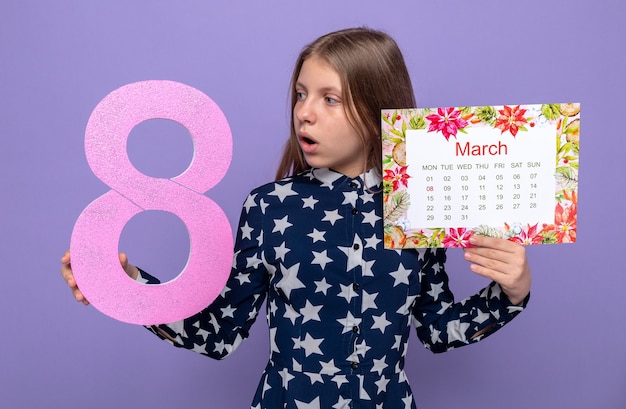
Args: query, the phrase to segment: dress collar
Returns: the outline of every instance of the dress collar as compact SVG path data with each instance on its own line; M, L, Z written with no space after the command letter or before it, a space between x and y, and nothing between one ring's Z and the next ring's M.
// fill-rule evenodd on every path
M328 168L313 168L309 170L312 177L322 182L323 186L330 187L338 186L342 183L337 184L336 182L341 181L343 182L348 181L353 181L359 183L359 185L365 185L366 188L372 188L377 186L382 182L382 178L378 171L373 168L362 174L354 178L350 178L340 173Z

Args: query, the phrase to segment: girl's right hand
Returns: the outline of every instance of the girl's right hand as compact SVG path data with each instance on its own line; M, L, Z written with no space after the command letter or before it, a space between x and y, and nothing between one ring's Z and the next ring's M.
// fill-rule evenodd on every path
M60 270L63 278L69 286L73 296L79 302L81 302L85 305L89 305L89 302L82 293L78 287L71 268L70 252L68 249L61 259L62 266ZM125 253L119 253L120 262L125 271L128 276L135 280L137 279L139 273L136 267L128 263L128 259Z

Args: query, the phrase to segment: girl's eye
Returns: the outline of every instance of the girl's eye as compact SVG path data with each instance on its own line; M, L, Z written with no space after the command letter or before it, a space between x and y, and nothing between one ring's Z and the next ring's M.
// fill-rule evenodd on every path
M339 102L339 100L333 97L325 97L325 100L327 103L332 105L340 103Z
M296 99L299 100L304 100L306 96L304 92L302 92L296 91L295 96L296 94Z

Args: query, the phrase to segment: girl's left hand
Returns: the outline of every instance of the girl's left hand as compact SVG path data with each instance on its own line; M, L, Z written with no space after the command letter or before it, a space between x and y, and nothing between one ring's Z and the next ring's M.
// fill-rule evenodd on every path
M513 305L521 303L530 291L531 283L531 273L528 265L524 246L505 239L474 235L470 238L470 242L474 247L464 248L464 257L471 263L470 268L473 272L499 283Z

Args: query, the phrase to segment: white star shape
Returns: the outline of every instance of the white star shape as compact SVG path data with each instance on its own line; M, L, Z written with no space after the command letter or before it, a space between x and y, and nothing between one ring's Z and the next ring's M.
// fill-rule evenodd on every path
M284 242L278 247L274 247L274 250L276 255L276 259L279 259L283 261L285 256L290 250L290 249L285 246L285 242Z
M391 325L391 322L386 319L386 312L385 312L379 316L373 316L374 322L374 323L371 328L372 330L375 329L379 329L383 335L387 326Z
M438 284L432 283L431 284L431 290L427 292L436 301L441 293L443 292L443 282Z
M365 248L371 248L376 249L377 246L382 240L377 237L376 234L375 234L370 237L371 238L366 238L365 241L366 241Z
M403 399L402 397L402 402L404 403L405 407L405 409L410 409L413 400L412 395L407 392L407 397L406 395Z
M366 192L364 192L362 196L363 203L374 202L374 198L372 193Z
M414 301L417 297L416 295L412 295L407 297L404 304L395 312L401 315L407 314L411 309L411 307Z
M332 381L335 382L337 384L337 388L340 388L344 383L348 383L348 380L345 375L334 375Z
M297 409L320 409L320 399L321 398L317 397L315 399L308 403L295 400L294 401L297 407Z
M210 333L207 331L203 329L198 329L198 330L197 334L201 336L204 342L207 338Z
M279 373L282 379L282 385L283 389L288 389L288 382L296 377L290 373L289 372L287 368L283 368Z
M315 199L312 195L307 198L303 198L303 209L306 208L314 209L315 204L319 202L319 200Z
M295 325L296 321L300 316L300 314L289 304L285 304L285 312L284 317L288 319L292 322L292 325Z
M382 377L375 382L375 383L377 387L377 394L379 394L382 392L386 392L386 387L390 380L383 376Z
M470 323L464 323L459 320L454 320L447 323L447 330L448 342L455 341L460 341L466 343L467 341L465 333L470 326Z
M360 384L359 395L359 399L364 400L371 400L370 396L369 395L363 386L364 382L364 375L357 375L358 379L359 377Z
M251 240L252 238L251 233L252 233L254 229L249 226L247 220L243 226L241 226L241 235L242 239L247 239Z
M239 282L240 286L241 285L245 283L249 283L251 282L249 276L249 274L247 273L239 272L235 277Z
M491 297L489 298L495 298L500 299L501 295L501 289L500 285L496 283L497 284L492 285L491 290Z
M482 310L478 309L477 308L477 313L476 317L471 321L473 321L479 324L481 324L490 318L490 314L487 312L483 312Z
M344 202L343 200L342 204L350 204L354 207L356 206L356 202L358 198L358 194L354 191L349 191L351 192L345 192L343 193L344 197Z
M299 194L291 189L293 183L288 183L284 185L281 185L275 182L274 187L274 191L270 192L269 195L273 196L277 196L281 203L283 202L286 197L295 195Z
M256 206L255 199L257 195L256 193L254 194L248 195L248 196L245 201L243 206L246 210L246 213L250 213L249 212L251 208Z
M223 318L224 317L229 317L234 318L234 312L237 310L230 305L227 305L229 306L220 309Z
M292 358L292 367L293 371L300 372L302 371L302 367L300 363L294 358Z
M303 317L302 324L312 320L317 321L321 321L319 315L319 311L322 309L323 305L315 306L311 304L307 299L305 307L301 308L300 312Z
M356 345L355 352L363 357L365 357L366 353L372 348L366 344L365 340L362 340L361 343L357 344Z
M307 235L313 239L313 243L320 241L325 242L325 240L324 236L326 232L324 231L318 231L318 230L314 228L312 232Z
M258 315L258 312L256 308L254 308L249 312L248 316L248 320L255 320L257 315Z
M220 296L223 297L231 290L228 286L224 286L224 287L220 293Z
M431 325L430 327L431 337L431 343L434 344L442 342L442 341L440 338L441 331L438 330Z
M332 286L326 282L326 278L324 276L321 281L316 281L313 283L317 286L316 287L315 293L320 292L324 294L325 295L327 294L327 290Z
M369 212L364 212L362 213L364 217L364 222L369 223L370 223L372 227L375 227L376 222L382 219L381 218L381 217L377 215L376 214L375 210L373 210Z
M391 349L395 349L399 351L401 347L402 341L402 336L400 335L395 335L395 341L391 348Z
M275 219L273 220L275 224L274 229L273 227L272 233L279 231L282 234L284 234L285 230L288 228L292 226L292 225L288 220L288 215L286 215L281 219Z
M323 384L324 383L321 374L317 373L308 372L304 372L304 374L308 376L312 385L318 382Z
M323 355L323 354L320 348L320 344L324 341L324 338L315 339L308 333L307 333L304 340L301 341L301 348L304 349L306 358L312 354L316 354Z
M226 348L223 340L220 341L216 343L215 342L214 352L217 352L218 354L222 354ZM199 352L204 352L204 348L200 347L200 345L194 344L194 351Z
M258 258L256 254L251 257L246 258L246 266L249 268L255 268L263 261L259 258Z
M305 288L305 286L297 277L299 271L300 263L297 263L289 268L285 268L284 264L280 264L281 269L283 276L279 282L277 283L277 287L281 289L289 299L291 291L296 289Z
M350 405L351 399L347 399L340 396L337 402L337 403L332 406L333 409L349 409L350 407Z
M311 262L311 264L316 264L321 266L322 270L324 270L327 263L329 263L333 261L332 259L327 256L327 250L324 250L321 252L312 251L314 258Z
M377 372L379 376L382 375L383 370L387 368L388 366L385 361L385 357L384 357L380 359L373 359L372 373L373 372Z
M346 285L340 284L341 290L339 294L338 293L338 297L342 297L345 298L348 303L350 302L351 298L352 298L358 295L356 294L355 294L353 289L353 285Z
M262 213L265 214L265 212L266 208L270 205L269 204L268 202L267 204L263 198L261 199L260 200L259 205L261 208Z
M271 385L269 383L267 377L264 381L264 383L262 391L262 396L263 398L266 392L267 391L271 389ZM260 404L258 405L259 409L260 409Z
M374 264L376 260L373 260L369 261L365 261L364 269L363 274L364 277L368 276L372 277L374 276L373 269L372 269Z
M425 249L422 248L418 249L417 250L417 257L418 261L423 261L425 260L425 256L427 252L430 254L432 254L429 249Z
M441 307L440 310L436 313L440 315L444 313L448 308L448 307L452 305L452 302L442 302L440 303Z
M325 215L322 219L322 221L327 221L331 223L334 227L335 222L343 218L343 216L339 215L339 213L337 209L330 211L324 211Z
M368 309L376 309L378 308L375 302L376 296L377 298L378 293L369 294L364 289L362 292L362 312L364 312Z
M338 249L342 251L347 257L347 264L346 271L350 271L354 268L361 265L362 257L362 242L358 235L356 235L353 242L352 246L344 247L338 245Z
M345 375L335 375L334 377L333 375L332 381L336 383L338 389L342 384L347 383L348 383L347 379Z
M294 345L293 349L296 350L301 348L301 339L299 338L292 338L292 341Z
M273 352L280 353L280 351L277 345L276 340L276 334L277 328L270 328L269 332L270 338L270 351Z
M337 320L344 328L341 334L352 331L352 329L356 324L356 326L360 325L360 324L362 320L361 318L355 318L349 310L345 318L338 318Z
M393 288L402 283L405 284L409 284L408 278L411 272L411 270L406 269L401 262L397 270L390 273L389 273L394 279L394 281Z
M270 313L272 316L275 315L276 312L278 307L276 301L277 300L272 300L270 303L269 309Z
M320 374L333 375L340 371L339 370L335 365L334 362L334 358L328 361L329 362L320 361L321 367ZM333 381L335 381L336 382L334 378Z

